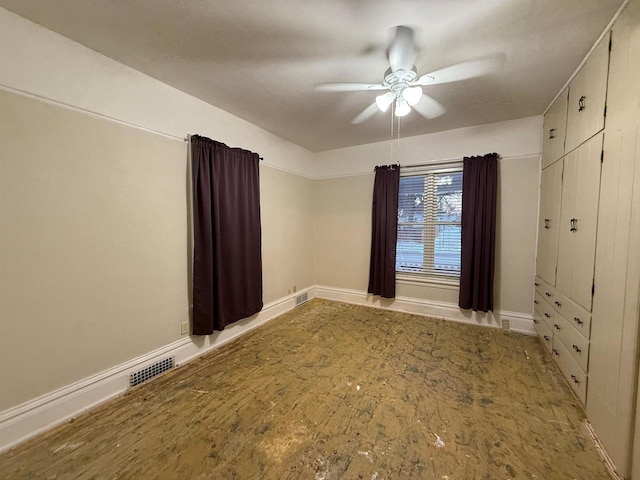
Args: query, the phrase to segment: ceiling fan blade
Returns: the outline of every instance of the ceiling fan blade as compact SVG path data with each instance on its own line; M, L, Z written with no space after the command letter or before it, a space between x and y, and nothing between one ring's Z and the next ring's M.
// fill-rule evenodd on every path
M315 86L316 90L323 91L337 92L356 91L383 90L385 90L388 88L380 84L352 83L323 83Z
M504 62L504 55L481 59L474 60L453 65L437 70L421 76L413 83L416 85L431 85L440 84L464 80L488 74L493 72L499 70Z
M431 119L441 116L446 110L441 104L434 99L424 94L423 94L421 98L418 103L412 107L421 115L426 118Z
M359 124L367 120L375 115L379 110L377 104L374 102L366 108L350 122L353 124Z
M410 71L414 65L418 52L413 39L413 31L411 28L404 26L397 26L395 37L389 48L388 56L392 71L403 70Z

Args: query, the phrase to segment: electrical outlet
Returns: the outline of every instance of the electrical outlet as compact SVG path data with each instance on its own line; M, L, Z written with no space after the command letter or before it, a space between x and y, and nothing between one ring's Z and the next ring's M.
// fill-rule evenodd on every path
M502 328L507 330L510 329L509 320L505 319L502 319Z
M189 322L187 321L183 321L185 322L181 322L181 335L187 335L189 332Z
M297 292L297 288L296 285L293 285L292 289L293 293L296 293Z

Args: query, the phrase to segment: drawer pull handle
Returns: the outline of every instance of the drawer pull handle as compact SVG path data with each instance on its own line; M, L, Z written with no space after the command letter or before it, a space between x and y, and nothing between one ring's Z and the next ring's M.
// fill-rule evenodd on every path
M574 350L578 353L581 353L581 349L577 346L574 343L572 346Z
M554 323L554 328L558 330L558 332L561 328L559 325Z
M584 322L579 319L578 317L574 317L574 321L579 325L583 325Z
M557 349L553 348L552 351L553 354L557 356L559 356L559 351Z
M570 231L572 232L576 232L577 230L577 220L576 218L572 218L571 220L570 218Z
M586 107L585 102L586 97L585 96L581 96L578 101L579 108L578 109L579 112L583 111Z
M553 295L548 292L545 292L545 296L550 297Z
M577 384L580 383L580 382L575 375L571 374L573 375L570 376L573 381Z
M550 337L549 336L545 334L544 336L543 334L543 339L544 337L545 341L549 341L550 339Z
M555 134L554 133L556 129L555 128L551 128L549 131L549 137L547 138L551 139L555 138Z
M556 301L554 301L555 305L559 307L560 307L562 306L560 302Z
M550 219L545 218L544 221L544 227L545 229L549 229L550 227Z
M551 318L549 314L548 313L544 313L544 316L547 318Z

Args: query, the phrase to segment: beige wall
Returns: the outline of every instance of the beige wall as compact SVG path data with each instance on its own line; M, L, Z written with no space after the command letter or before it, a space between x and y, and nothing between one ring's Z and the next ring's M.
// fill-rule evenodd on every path
M314 284L313 263L313 180L268 167L260 167L261 183L261 205L262 227L264 293L264 302L267 303L287 295L294 285L300 290Z
M186 143L152 134L0 90L0 146L0 330L0 411L162 347L180 338L180 323L188 319L188 269L189 263L187 199ZM261 165L261 198L263 229L263 271L265 303L285 296L292 285L300 289L313 284L312 180Z
M368 284L371 226L371 206L374 174L362 175L320 180L314 182L314 227L315 241L314 246L315 284L366 291Z
M371 206L374 174L368 174L317 180L315 184L315 256L316 284L362 291L366 291L368 282L370 238L371 232ZM496 255L495 309L528 314L532 312L532 297L537 217L539 156L500 160L499 179ZM427 285L398 281L397 295L457 304L458 288L449 286L437 285Z

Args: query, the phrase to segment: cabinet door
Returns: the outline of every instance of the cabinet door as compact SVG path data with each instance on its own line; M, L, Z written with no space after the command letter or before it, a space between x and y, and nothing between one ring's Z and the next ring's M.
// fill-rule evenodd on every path
M558 161L542 170L541 176L540 195L539 233L536 263L536 274L551 285L555 285L556 279L556 264L558 249L558 242L560 227L560 211L562 188L562 179L563 161Z
M600 180L603 134L602 132L565 157L562 193L562 206L560 218L560 235L558 253L558 266L556 287L563 293L584 308L591 312L592 302L592 291L594 268Z
M543 169L562 157L564 153L565 137L567 115L568 87L558 97L547 112L544 117L542 157L542 167Z
M604 128L607 80L608 76L609 54L609 35L607 35L594 51L578 74L571 83L569 89L568 111L565 149L568 153L589 138Z

